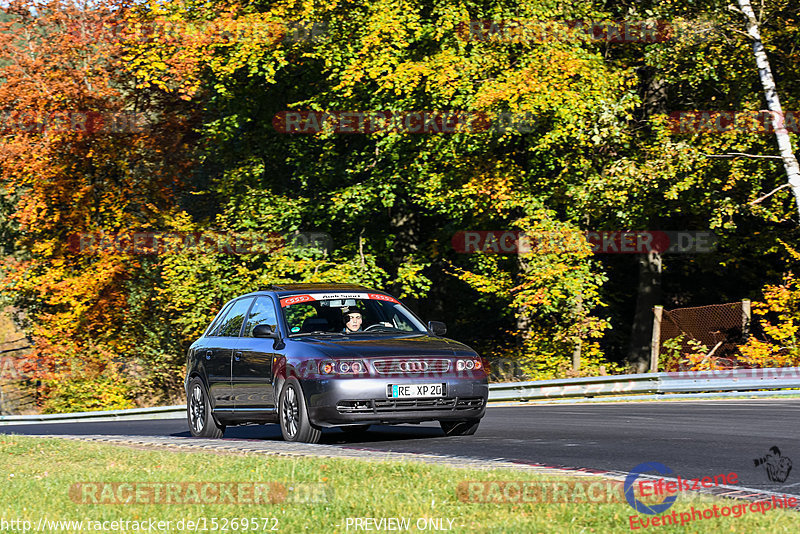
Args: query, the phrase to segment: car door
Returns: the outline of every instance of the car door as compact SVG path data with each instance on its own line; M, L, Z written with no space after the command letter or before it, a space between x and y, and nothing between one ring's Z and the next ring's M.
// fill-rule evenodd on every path
M253 338L253 329L258 325L267 323L274 331L278 331L278 321L274 300L268 296L258 296L250 310L243 334L234 353L232 387L236 411L275 411L276 403L273 382L273 364L280 351L275 349L275 340L270 338Z
M204 349L206 353L206 367L209 384L209 397L214 400L215 410L230 410L234 408L234 403L231 386L233 353L239 341L242 328L253 298L245 297L233 302L213 335L208 336L208 342Z
M212 322L207 328L204 333L191 348L187 365L187 371L190 375L193 371L201 370L208 380L210 391L211 378L213 374L215 381L218 374L216 370L212 372L209 368L213 367L215 362L212 360L213 348L217 342L213 337L219 329L222 322L234 301L230 301L219 311Z

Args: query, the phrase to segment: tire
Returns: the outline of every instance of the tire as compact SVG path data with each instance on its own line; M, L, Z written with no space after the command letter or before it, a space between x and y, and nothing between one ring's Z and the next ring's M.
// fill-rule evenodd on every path
M281 431L285 441L292 442L318 443L322 434L320 430L312 426L308 417L307 405L299 382L294 378L288 378L284 383L281 391L279 403L279 416Z
M203 382L200 378L196 377L190 381L188 390L189 396L187 400L187 418L190 430L192 436L196 437L211 438L222 438L226 426L218 424L211 412L210 402L206 388Z
M359 434L367 432L371 425L369 424L365 424L361 425L354 425L338 427L345 433L351 435Z
M474 435L480 423L480 419L471 419L473 420L457 421L440 421L440 425L446 436L459 436Z

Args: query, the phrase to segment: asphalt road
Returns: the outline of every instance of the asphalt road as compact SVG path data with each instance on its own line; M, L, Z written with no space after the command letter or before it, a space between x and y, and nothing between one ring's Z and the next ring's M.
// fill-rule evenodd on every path
M676 477L693 478L736 472L741 486L798 495L800 488L800 400L748 400L541 405L518 407L490 407L477 433L467 437L445 437L437 424L390 426L376 426L362 436L352 437L334 429L324 431L322 444L386 451L434 454L485 459L500 459L529 463L624 472L643 462L661 462L673 470ZM167 420L0 426L0 433L156 436L189 436L185 420ZM775 445L782 455L798 463L783 483L769 481L765 466L754 467L754 459L766 456ZM282 440L278 424L227 428L224 439Z

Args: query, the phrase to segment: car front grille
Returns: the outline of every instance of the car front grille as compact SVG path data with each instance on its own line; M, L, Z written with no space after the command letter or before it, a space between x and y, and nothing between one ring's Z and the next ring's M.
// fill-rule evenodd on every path
M367 413L374 413L373 400L365 400L363 401L341 401L337 403L337 409L339 413L350 413L354 414Z
M337 402L337 412L344 414L365 414L410 411L441 410L459 410L480 409L484 404L484 399L480 397L417 399L385 399L351 400Z
M481 408L484 404L484 399L481 397L476 397L472 398L459 398L454 409L458 410L471 409Z
M376 360L372 362L377 373L382 374L404 374L409 375L439 373L444 373L448 371L450 367L450 361L446 359L393 359L391 360Z
M409 410L424 410L428 409L433 410L452 409L456 403L456 399L446 399L439 398L435 399L390 399L374 400L375 412L391 412Z

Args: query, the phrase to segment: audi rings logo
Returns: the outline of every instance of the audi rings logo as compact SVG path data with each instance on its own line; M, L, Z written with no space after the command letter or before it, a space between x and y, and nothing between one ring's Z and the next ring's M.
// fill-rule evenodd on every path
M425 372L428 368L428 364L423 361L404 361L400 362L398 366L401 371L406 372Z

